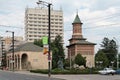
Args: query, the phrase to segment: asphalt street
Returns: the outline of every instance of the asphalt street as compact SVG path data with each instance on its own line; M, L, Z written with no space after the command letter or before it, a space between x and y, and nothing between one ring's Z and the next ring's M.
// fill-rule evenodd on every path
M120 75L106 75L92 74L88 74L86 75L53 75L53 77L60 78L68 80L120 80Z
M46 76L42 76L32 75L24 74L20 74L15 72L5 71L0 71L0 80L64 80L62 79L53 78L49 78Z
M106 75L94 74L80 75L51 75L51 78L49 79L47 74L32 73L31 73L28 71L14 71L16 72L8 71L0 71L0 80L120 80L120 75Z

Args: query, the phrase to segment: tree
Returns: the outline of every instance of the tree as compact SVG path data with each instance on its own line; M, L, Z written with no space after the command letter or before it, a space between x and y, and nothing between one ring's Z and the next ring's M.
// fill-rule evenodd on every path
M57 64L59 60L62 60L64 63L64 56L65 58L64 54L64 50L62 42L62 37L59 35L58 34L55 38L55 40L54 40L50 43L50 47L52 52L52 67L53 69L58 67L58 64ZM35 39L34 44L39 46L42 47L43 47L43 45L42 40L36 40Z
M36 40L35 39L34 44L37 45L41 47L43 47L42 39L38 39L40 40Z
M110 65L111 63L111 61L115 61L116 59L117 49L117 45L115 41L113 39L111 40L105 37L103 40L101 45L102 49L101 49L105 54L109 62Z
M52 67L53 69L58 67L58 65L57 64L60 59L64 62L64 56L65 58L64 54L64 50L62 42L62 37L59 35L57 35L55 39L51 44L52 54Z
M85 68L86 66L86 58L84 56L83 58L81 54L77 54L75 58L75 63L80 66L83 65L84 65Z
M108 65L108 61L107 57L103 51L101 50L100 50L96 53L95 58L95 62L99 62L102 61L103 62L101 66L103 67L107 67ZM99 66L99 63L96 63L97 66Z
M68 58L66 59L65 60L64 66L66 67L70 67L70 60Z
M105 37L103 40L101 45L102 49L104 52L108 52L109 50L109 44L110 40L109 39Z

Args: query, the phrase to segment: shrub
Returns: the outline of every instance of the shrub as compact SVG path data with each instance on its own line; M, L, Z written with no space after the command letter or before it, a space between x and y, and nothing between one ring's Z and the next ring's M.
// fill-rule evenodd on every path
M57 68L52 70L51 69L51 74L97 74L98 73L97 70L91 69L93 68L89 69L89 68L81 70L74 69L68 70L62 70ZM38 69L40 70L30 70L30 72L39 73L48 74L48 70L42 70Z

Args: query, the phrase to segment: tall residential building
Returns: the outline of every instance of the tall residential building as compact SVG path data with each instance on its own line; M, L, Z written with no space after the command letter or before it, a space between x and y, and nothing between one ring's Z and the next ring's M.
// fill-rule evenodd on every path
M40 7L36 8L26 8L25 15L25 40L28 42L34 42L34 40L36 40L40 39L44 36L48 36L48 10L47 8L43 8ZM56 36L59 35L63 38L63 14L62 10L55 10L51 9L51 40L55 39Z

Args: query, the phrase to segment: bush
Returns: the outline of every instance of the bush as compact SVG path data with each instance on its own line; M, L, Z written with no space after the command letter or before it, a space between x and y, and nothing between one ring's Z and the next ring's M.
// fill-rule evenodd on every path
M74 69L68 70L62 70L57 68L52 70L51 69L51 74L97 74L98 73L97 70L91 69L93 68L89 69L89 68L81 70ZM39 73L48 74L48 70L32 70L29 72Z
M36 73L40 73L47 74L48 72L48 70L38 69L36 70L30 70L30 72Z

